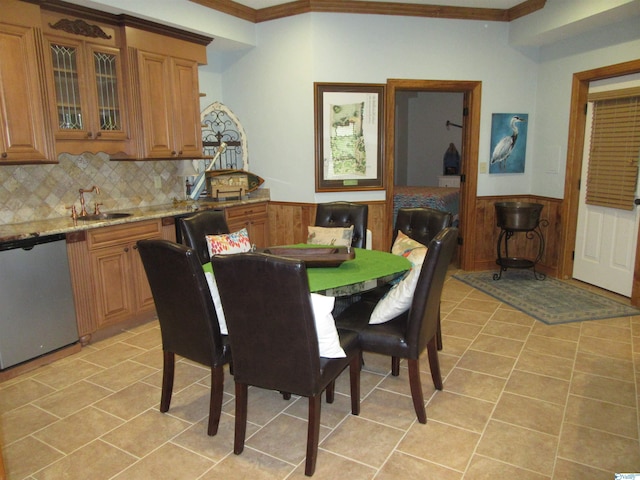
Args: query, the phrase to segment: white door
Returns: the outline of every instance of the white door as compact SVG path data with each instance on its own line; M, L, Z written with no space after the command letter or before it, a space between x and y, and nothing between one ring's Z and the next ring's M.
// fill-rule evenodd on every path
M593 105L590 101L588 105L582 173L583 184L580 193L574 260L573 278L628 297L631 296L636 250L636 242L640 220L639 208L629 211L585 204L586 190L584 183L587 177L592 113Z

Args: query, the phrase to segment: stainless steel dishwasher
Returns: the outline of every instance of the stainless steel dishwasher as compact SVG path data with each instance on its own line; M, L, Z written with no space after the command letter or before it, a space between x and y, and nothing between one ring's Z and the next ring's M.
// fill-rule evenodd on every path
M73 296L64 234L42 236L34 235L28 238L0 243L0 371L10 367L77 342L78 335Z

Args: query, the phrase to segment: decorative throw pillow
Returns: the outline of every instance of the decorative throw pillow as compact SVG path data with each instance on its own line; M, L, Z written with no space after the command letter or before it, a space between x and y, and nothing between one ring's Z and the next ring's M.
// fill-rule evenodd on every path
M308 233L307 244L342 246L351 246L354 228L353 225L347 228L337 227L328 227L308 226Z
M240 230L229 234L207 235L205 236L209 253L211 257L217 254L243 253L251 250L251 245L246 227Z
M347 356L340 345L340 340L337 331L332 313L335 301L335 297L329 297L313 293L311 293L311 301L313 309L318 341L320 356L328 358L343 358Z
M375 308L370 318L369 324L377 324L386 322L405 312L410 308L422 265L427 252L427 247L413 240L401 232L399 232L392 248L392 253L404 256L411 262L412 267L408 274L403 277L401 281L394 285L378 303Z

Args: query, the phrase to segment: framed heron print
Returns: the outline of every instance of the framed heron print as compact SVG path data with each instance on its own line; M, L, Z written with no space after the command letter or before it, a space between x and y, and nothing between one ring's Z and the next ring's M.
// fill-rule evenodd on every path
M491 140L491 145L489 173L523 173L525 168L525 159L527 136L527 128L528 114L518 113L497 113L492 115Z
M384 138L383 132L385 100L384 84L319 83L317 81L314 85L315 93L314 101L315 117L315 167L317 192L332 191L380 190L384 188L383 162Z

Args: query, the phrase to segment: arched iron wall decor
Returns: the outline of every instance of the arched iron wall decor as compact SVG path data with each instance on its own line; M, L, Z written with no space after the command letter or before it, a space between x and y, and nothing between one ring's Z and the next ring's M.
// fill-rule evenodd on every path
M226 147L209 170L230 169L249 170L246 134L240 122L230 109L220 102L214 102L201 112L202 132L204 154L213 157L222 143L226 143Z

